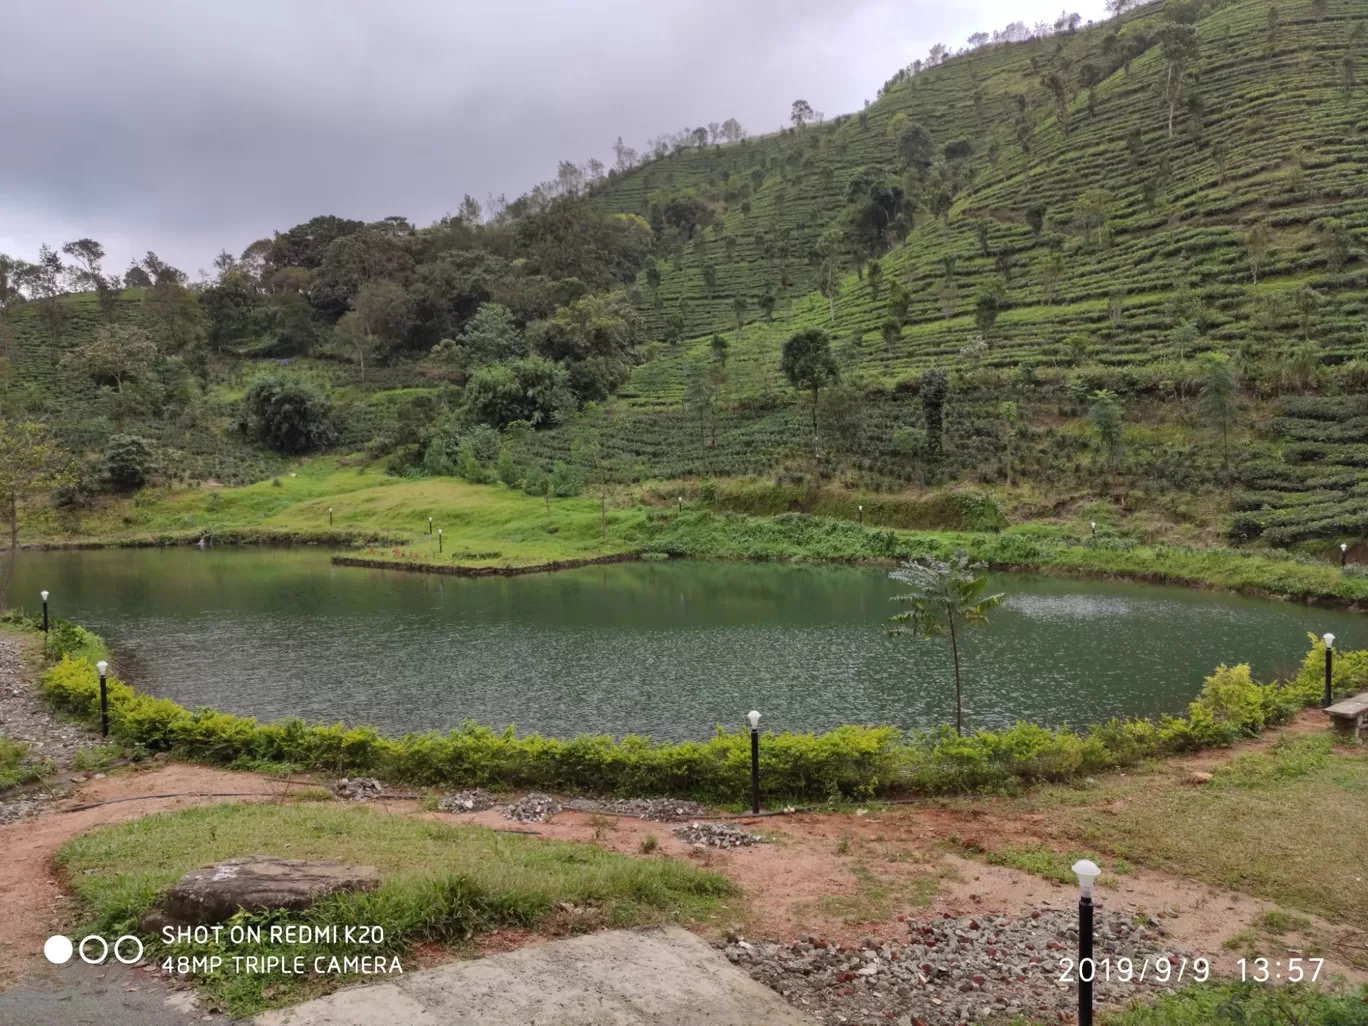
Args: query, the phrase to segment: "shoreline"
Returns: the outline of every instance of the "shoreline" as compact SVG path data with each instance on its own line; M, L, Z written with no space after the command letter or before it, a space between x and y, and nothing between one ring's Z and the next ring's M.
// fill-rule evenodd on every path
M466 577L511 576L575 569L588 566L642 561L642 553L628 552L609 555L518 566L473 567L456 564L448 565L425 563L410 563L340 555L331 556L331 565L350 567L404 571Z

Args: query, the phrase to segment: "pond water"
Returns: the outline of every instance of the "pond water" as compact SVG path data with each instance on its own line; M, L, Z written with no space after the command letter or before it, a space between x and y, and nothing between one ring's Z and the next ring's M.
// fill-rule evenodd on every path
M271 720L293 715L317 722L369 723L391 732L450 728L465 720L564 737L581 732L644 733L671 739L706 737L718 723L739 726L750 708L762 711L764 727L821 731L848 722L924 727L953 721L953 681L948 643L888 638L886 621L900 586L879 569L714 562L642 562L511 578L466 579L332 566L325 551L307 549L174 549L24 553L13 598L34 610L41 588L52 592L52 611L100 631L114 648L117 672L149 693ZM1333 631L1347 648L1368 645L1368 620L1356 614L1206 592L1130 583L1006 574L992 584L1008 596L989 624L961 638L966 726L989 728L1024 719L1050 725L1085 725L1114 716L1180 713L1217 663L1249 661L1261 678L1295 669L1307 650L1307 632Z

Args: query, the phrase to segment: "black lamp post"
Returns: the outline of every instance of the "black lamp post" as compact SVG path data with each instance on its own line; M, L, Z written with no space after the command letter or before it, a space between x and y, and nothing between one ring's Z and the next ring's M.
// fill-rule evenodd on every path
M752 789L752 811L757 815L760 811L759 752L759 738L758 725L761 715L758 711L752 710L747 717L751 727L751 767Z
M1096 521L1090 521L1091 537L1095 542L1096 528Z
M433 533L433 521L432 517L428 517L428 533L430 537Z
M1325 645L1325 682L1323 708L1327 708L1334 703L1332 678L1333 662L1333 644L1335 636L1331 633L1326 633L1323 637Z
M45 634L49 632L49 617L48 604L49 592L45 590L40 592L42 603L43 612L42 629Z
M858 507L858 522L861 527L863 524L863 506L861 503Z
M101 737L107 737L109 724L108 714L107 676L108 664L105 660L101 660L96 664L100 679L101 730Z
M678 496L678 511L682 513L682 506L683 500L682 496Z
M1347 555L1347 543L1340 543L1341 558L1340 563L1341 568L1346 567Z
M1077 862L1072 868L1078 879L1080 887L1079 913L1078 978L1079 983L1078 1004L1078 1026L1093 1026L1093 985L1096 969L1093 953L1093 886L1101 871L1092 861L1084 859Z
M443 552L443 530L438 528L437 535L439 546L439 553Z
M333 508L329 507L329 521L330 529L333 525Z

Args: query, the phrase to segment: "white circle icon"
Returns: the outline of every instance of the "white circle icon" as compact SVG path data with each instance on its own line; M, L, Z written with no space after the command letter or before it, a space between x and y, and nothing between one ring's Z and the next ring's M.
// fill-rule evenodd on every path
M46 940L44 947L44 955L51 964L64 964L70 960L74 951L73 942L64 935L53 935Z

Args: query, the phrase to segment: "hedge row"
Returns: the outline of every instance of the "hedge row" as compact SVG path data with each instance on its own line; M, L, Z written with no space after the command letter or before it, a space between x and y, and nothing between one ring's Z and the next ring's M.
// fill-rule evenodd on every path
M210 709L190 711L170 700L139 694L123 681L108 680L112 735L129 745L217 764L262 759L333 774L364 774L418 786L520 788L627 795L691 795L705 800L730 801L749 792L749 740L745 732L719 732L707 741L661 742L638 736L583 735L567 740L497 731L470 722L451 732L387 736L370 727L314 726L295 719L271 724ZM1248 665L1218 667L1185 718L1113 720L1082 733L1021 723L1002 731L957 736L949 730L904 733L893 727L844 726L824 734L768 733L761 744L762 783L769 800L1008 791L1039 781L1063 781L1158 756L1229 743L1286 720L1318 700L1323 688L1323 646L1316 642L1297 679L1265 685L1252 682ZM41 692L56 708L90 723L99 720L99 682L92 662L103 650L96 635L64 622L49 637L49 653L61 659L42 678ZM1335 691L1346 694L1368 687L1368 652L1345 652L1336 659Z

